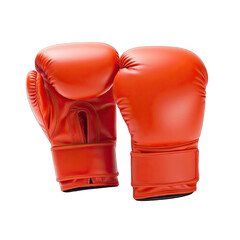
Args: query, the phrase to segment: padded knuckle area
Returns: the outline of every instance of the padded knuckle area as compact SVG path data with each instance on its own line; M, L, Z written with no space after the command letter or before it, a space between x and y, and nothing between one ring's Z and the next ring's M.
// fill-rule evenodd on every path
M44 49L37 55L35 63L37 71L41 74L44 80L49 82L61 95L67 98L76 100L81 99L93 98L101 95L108 91L112 86L114 77L118 70L118 62L119 58L117 53L114 48L106 44L98 43L74 43L70 44L63 44L54 46Z

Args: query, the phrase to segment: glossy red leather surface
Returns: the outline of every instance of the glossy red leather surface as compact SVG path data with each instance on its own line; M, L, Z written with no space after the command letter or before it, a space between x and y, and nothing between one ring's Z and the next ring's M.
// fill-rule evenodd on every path
M45 133L51 143L53 156L57 178L60 184L62 190L69 190L74 188L104 186L114 186L118 185L117 175L118 175L115 152L116 132L116 127L115 104L113 99L112 86L114 77L118 69L118 54L111 46L99 43L74 43L53 46L42 50L36 57L36 71L29 72L27 79L27 89L29 101L34 114Z
M132 183L135 199L139 199L169 195L189 193L196 190L196 183L198 180L198 151L197 147L203 121L205 102L205 90L208 78L206 69L201 60L193 53L184 49L169 47L140 47L128 51L123 54L120 59L120 70L117 74L114 81L114 93L116 102L128 127L132 141Z

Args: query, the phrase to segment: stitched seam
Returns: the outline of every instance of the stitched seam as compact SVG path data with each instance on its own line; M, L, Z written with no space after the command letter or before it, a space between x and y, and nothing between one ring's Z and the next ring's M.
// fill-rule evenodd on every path
M139 185L132 184L132 187L161 187L172 186L186 184L190 184L198 181L198 177L197 176L191 180L178 182L170 183L158 184L160 183L154 184L137 184Z
M177 155L182 154L186 154L190 152L194 152L196 151L197 153L198 149L186 149L188 150L183 150L164 152L148 153L137 153L131 152L131 155L134 157L138 157L136 158L143 157L153 156L160 155L168 155L172 154L170 155L175 154Z
M133 147L139 149L137 148L142 148L146 150L152 150L159 149L160 152L163 148L166 152L166 150L172 150L170 149L175 148L187 146L198 142L199 140L200 139L195 139L195 140L187 142L187 143L175 145L167 146L168 147L164 146L156 146L154 147L150 146L146 146L133 144Z
M116 173L108 174L103 174L87 175L79 175L71 176L60 178L55 179L59 182L62 181L64 181L78 179L91 178L106 177L115 177L119 175L119 174L117 171Z
M164 196L166 195L178 193L178 194L181 193L188 193L196 190L196 186L194 187L189 188L186 190L167 190L169 191L165 190L164 192L148 194L135 194L134 192L134 197L138 198L139 196L140 198L147 197Z
M65 145L55 146L50 149L53 151L60 150L64 150L80 148L97 147L113 146L114 147L116 146L116 142L114 141L112 142L103 142L99 143L87 144L83 144L69 145Z

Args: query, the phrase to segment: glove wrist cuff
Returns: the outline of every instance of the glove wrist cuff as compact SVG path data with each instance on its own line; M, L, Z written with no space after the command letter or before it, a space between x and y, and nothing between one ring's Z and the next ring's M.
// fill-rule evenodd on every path
M116 160L115 146L115 142L110 142L108 143L97 143L91 144L71 145L52 147L53 158L57 180L60 184L63 191L75 188L100 186L104 186L108 185L113 186L117 186L118 182L117 178L118 174Z
M197 148L188 150L175 151L151 153L131 153L132 184L134 191L134 197L137 199L176 194L188 193L196 190L196 183L199 179L198 168L198 157L199 153ZM148 188L150 190L145 190Z

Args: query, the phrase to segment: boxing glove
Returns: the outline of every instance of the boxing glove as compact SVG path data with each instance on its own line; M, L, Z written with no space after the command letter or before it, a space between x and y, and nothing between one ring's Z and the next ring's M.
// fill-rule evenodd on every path
M99 43L72 43L53 46L40 51L35 60L36 71L29 72L27 79L27 91L30 104L37 120L51 143L51 147L57 180L60 184L62 191L70 191L78 189L95 187L114 186L118 185L115 149L116 136L115 127L115 105L112 90L113 80L115 75L118 70L118 54L111 46Z
M113 90L115 100L128 127L131 137L132 152L131 153L131 180L133 188L133 195L135 199L147 200L152 199L177 197L189 194L196 190L196 184L199 178L198 169L198 142L201 131L203 120L205 104L205 90L208 79L207 72L203 63L196 55L189 51L183 49L171 47L142 47L129 50L122 55L120 59L120 69L115 78Z

